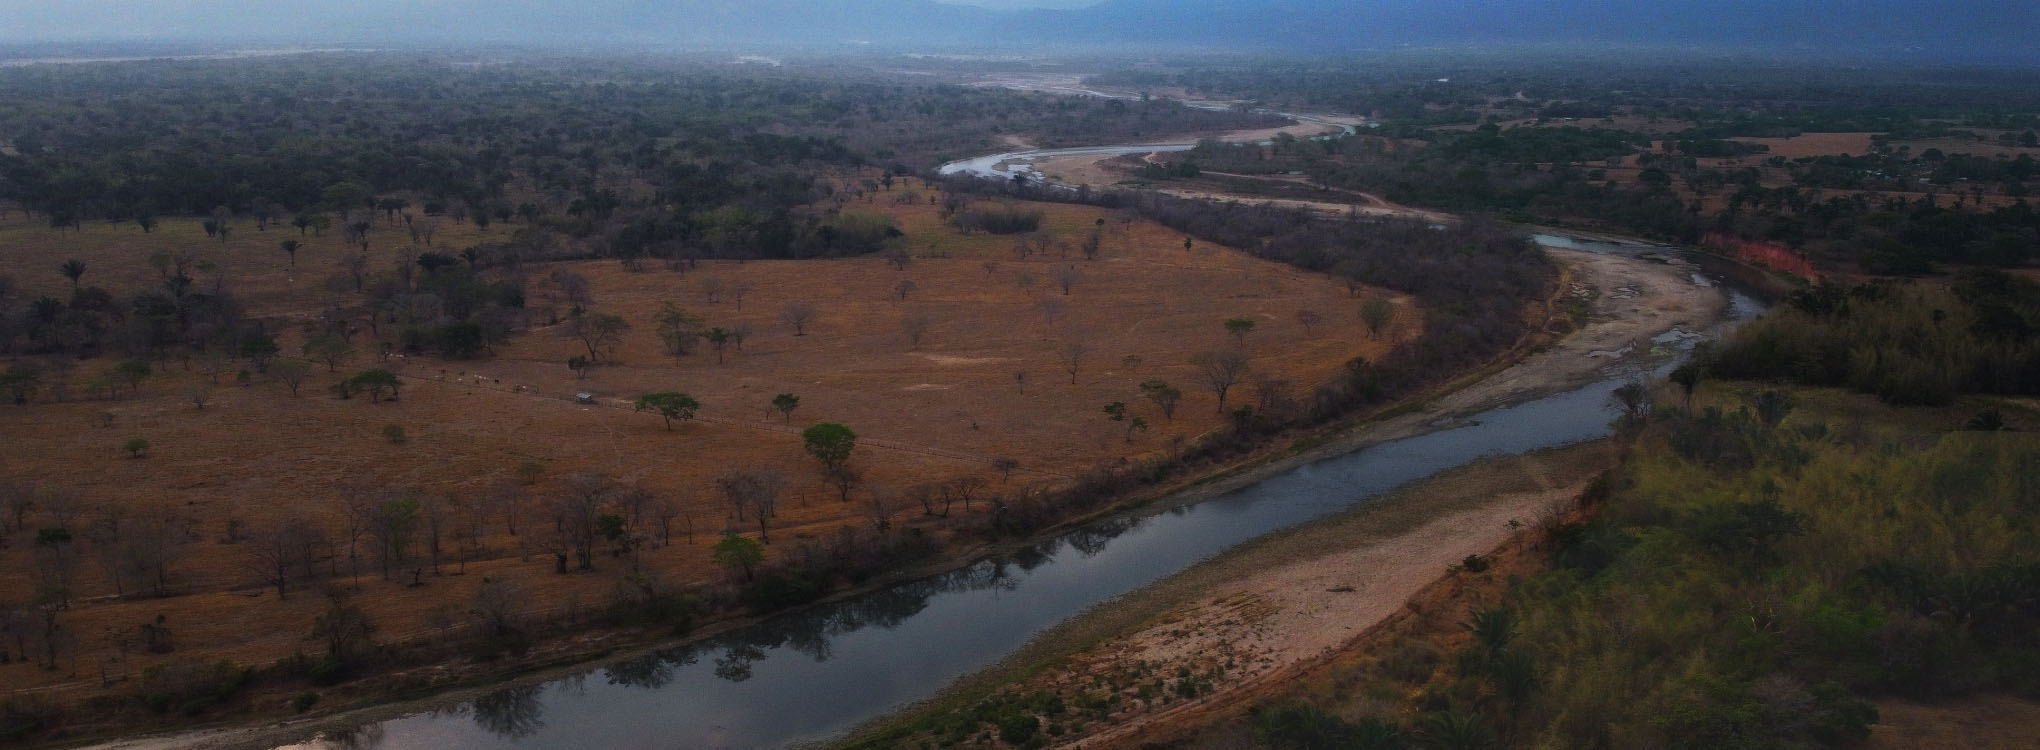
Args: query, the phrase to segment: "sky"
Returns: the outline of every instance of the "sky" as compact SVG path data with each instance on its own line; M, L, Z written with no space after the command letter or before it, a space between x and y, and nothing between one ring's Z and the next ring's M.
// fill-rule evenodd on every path
M1096 4L1100 0L944 0L953 4L970 5L1000 10L1040 9L1074 9Z
M1580 50L1616 45L1770 51L1867 59L1962 59L2040 62L2040 0L946 0L718 0L0 0L0 42L151 41L234 47L337 44L398 47L473 44L559 45L574 48L748 49L776 45L812 50L872 45L915 50L998 52L1073 48L1126 51L1137 47L1239 51L1343 52L1408 47L1561 46Z

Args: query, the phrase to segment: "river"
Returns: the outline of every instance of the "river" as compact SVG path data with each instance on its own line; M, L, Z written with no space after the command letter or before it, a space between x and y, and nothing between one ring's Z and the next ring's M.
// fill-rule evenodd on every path
M1611 391L1640 374L1631 368L1611 368L1586 387L1470 415L1444 428L1303 465L1197 503L1111 517L970 567L777 617L707 640L589 668L566 677L511 685L472 700L426 703L412 713L310 738L289 747L485 748L761 748L826 742L865 722L932 696L954 681L999 661L1054 625L1262 535L1344 511L1402 486L1485 458L1524 453L1602 438L1609 433ZM1540 243L1591 252L1670 255L1674 249L1538 233ZM1727 277L1695 270L1692 283L1724 287L1731 297L1723 325L1758 315L1763 306ZM1659 343L1677 351L1719 334L1719 327L1706 335L1661 338ZM1050 154L1137 152L1161 148L1144 145L1031 153ZM1660 355L1646 365L1660 372L1678 359ZM1003 153L970 162L1012 160Z

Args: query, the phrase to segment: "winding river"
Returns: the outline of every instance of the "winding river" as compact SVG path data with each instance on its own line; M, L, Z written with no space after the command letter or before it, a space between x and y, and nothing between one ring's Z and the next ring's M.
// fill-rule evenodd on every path
M1403 485L1489 457L1519 454L1601 438L1609 432L1611 392L1638 373L1614 368L1583 388L1471 415L1451 427L1307 464L1198 503L1104 519L1013 553L947 573L782 616L712 639L586 669L565 678L511 685L471 701L447 702L343 732L307 738L297 747L506 748L760 748L828 741L861 723L929 697L954 681L1000 660L1052 626L1261 535L1344 511ZM1162 144L993 155L944 167L954 173L1054 156L1163 150ZM1699 271L1693 283L1725 286L1732 297L1724 324L1752 317L1762 306L1724 279ZM1539 242L1594 252L1639 252L1639 246L1540 234ZM1660 341L1676 348L1703 339L1691 336ZM1659 357L1653 367L1666 368L1676 357ZM1678 251L1645 247L1658 255Z

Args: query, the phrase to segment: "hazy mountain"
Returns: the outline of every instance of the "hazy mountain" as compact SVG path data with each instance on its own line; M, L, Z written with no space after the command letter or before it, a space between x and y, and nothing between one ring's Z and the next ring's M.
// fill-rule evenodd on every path
M1239 49L1332 51L1412 45L1617 43L1798 51L1848 56L2040 57L2031 35L2040 25L2040 4L2029 0L1646 0L1105 0L1092 7L1068 10L1009 11L923 0L369 0L285 4L252 0L0 0L0 16L10 20L0 37L15 41L45 39L186 39L218 42L253 41L408 43L443 41L596 44L877 44L1001 50L1045 46L1160 46Z

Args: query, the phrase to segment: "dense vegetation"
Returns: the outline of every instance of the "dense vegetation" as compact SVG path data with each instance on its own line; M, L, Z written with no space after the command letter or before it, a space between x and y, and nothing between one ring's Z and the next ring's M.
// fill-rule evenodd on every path
M547 216L575 238L629 253L656 244L689 244L717 252L783 257L810 232L787 213L833 192L815 179L824 171L864 165L916 170L994 146L1000 133L1027 132L1049 144L1067 138L1110 140L1272 123L1266 116L1192 109L1164 101L1128 103L943 85L867 75L785 71L691 61L521 61L496 64L378 55L311 55L232 62L153 62L19 67L0 72L0 197L47 216L55 227L92 219L137 220L159 215L204 215L222 208L261 222L286 221L300 212L393 210L382 201L409 199L395 210L502 222Z
M888 246L901 234L882 214L842 210L853 197L891 187L892 175L931 166L951 150L990 149L1001 132L1036 131L1040 138L1116 138L1266 123L1263 116L1192 109L1169 102L1111 102L902 81L866 75L803 73L691 62L525 61L488 65L376 55L310 55L262 60L33 66L0 70L0 212L27 210L61 230L104 219L150 234L164 215L204 216L208 236L277 229L287 237L334 231L363 251L324 281L333 303L323 333L349 339L361 327L380 339L386 324L402 333L401 349L473 357L529 321L525 309L526 263L592 257L689 263L705 258L820 257L866 254ZM124 354L140 358L240 351L245 342L274 337L266 322L246 319L221 269L167 244L146 259L162 273L160 287L114 290L78 285L69 297L22 298L0 277L0 354ZM504 239L463 248L434 248L433 232L446 221L515 226ZM368 268L368 248L401 245L418 260L387 271ZM839 176L874 164L883 176L842 184Z
M1948 288L1880 283L1849 287L1823 286L1797 291L1783 309L1738 331L1706 365L1719 375L1742 379L1791 381L1807 385L1840 386L1875 395L1889 403L1946 405L1961 393L2040 395L2040 284L1996 271L1967 271Z
M2040 175L2040 109L2029 74L2001 71L1816 69L1783 76L1759 66L1669 64L1642 68L1553 63L1514 74L1433 61L1437 66L1190 65L1174 73L1115 73L1095 79L1101 85L1185 87L1192 91L1373 115L1382 119L1354 136L1312 140L1279 139L1268 146L1204 143L1171 168L1143 170L1145 179L1168 179L1213 172L1250 175L1304 174L1318 187L1364 191L1401 202L1457 210L1495 211L1519 221L1592 224L1691 244L1711 235L1775 243L1878 273L1922 274L1944 265L2022 266L2040 252L2040 214L2025 202ZM1860 131L1876 134L1866 153L1768 157L1764 146L1728 139ZM1916 148L1901 141L1941 138L1974 145Z
M2040 626L2038 534L2030 519L2040 492L2040 439L2002 427L2031 420L1994 407L1969 420L1962 411L1898 412L1833 391L1780 390L1746 382L1707 383L1680 375L1674 382L1701 384L1698 393L1652 411L1642 389L1632 391L1622 433L1633 444L1624 463L1582 497L1582 516L1550 518L1540 532L1543 571L1509 585L1499 601L1473 605L1458 625L1386 646L1377 659L1329 677L1340 689L1261 707L1246 722L1263 746L1281 748L1497 747L1666 748L1846 747L1866 737L1878 714L1869 701L1890 697L1932 701L1988 691L2040 696L2040 653L2030 636ZM1908 320L1922 300L1913 294L1856 292L1847 303L1860 325ZM1772 336L1765 329L1809 324L1801 301L1776 313L1736 340Z

